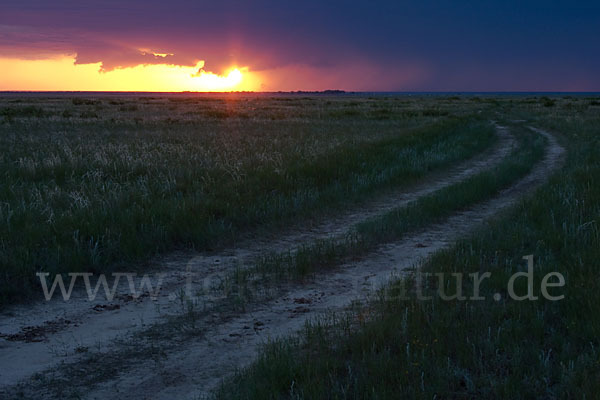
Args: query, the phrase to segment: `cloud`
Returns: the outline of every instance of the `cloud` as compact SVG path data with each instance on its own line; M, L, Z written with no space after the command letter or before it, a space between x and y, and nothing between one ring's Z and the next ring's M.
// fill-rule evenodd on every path
M348 18L345 7L339 5L319 5L314 2L293 5L264 0L252 3L227 1L206 3L184 0L173 0L167 3L154 0L120 2L109 0L99 4L83 1L56 0L51 3L33 0L5 0L0 7L0 24L9 23L21 29L35 30L40 37L32 42L30 35L14 34L3 43L0 38L0 50L11 52L18 48L21 54L29 50L34 54L42 49L49 49L77 55L77 63L102 63L104 70L127 67L142 63L154 64L167 62L179 65L194 65L197 60L205 60L207 70L221 73L235 64L258 70L263 70L301 63L313 66L328 66L342 64L357 56L368 56L360 43L354 44L355 32L364 28ZM174 54L166 58L158 58L138 53L139 48L159 49L155 52ZM44 37L54 37L54 47ZM0 27L0 36L6 33Z
M128 45L102 44L94 46L88 45L75 48L76 57L75 64L90 64L101 63L100 71L105 72L120 68L133 67L139 65L147 65L158 64L188 66L194 66L198 63L199 59L195 57L184 54L177 54L162 50L160 54L154 51L147 52L140 49L133 45L127 46Z

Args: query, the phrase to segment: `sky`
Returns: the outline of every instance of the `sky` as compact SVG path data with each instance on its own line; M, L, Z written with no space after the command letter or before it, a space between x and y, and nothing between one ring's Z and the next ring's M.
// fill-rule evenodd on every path
M600 91L600 1L459 0L331 1L292 1L106 0L0 0L0 90L189 91L274 91L338 89L352 91Z

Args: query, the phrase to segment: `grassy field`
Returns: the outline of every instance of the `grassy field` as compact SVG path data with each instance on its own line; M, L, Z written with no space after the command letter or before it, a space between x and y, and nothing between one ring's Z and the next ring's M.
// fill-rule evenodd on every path
M0 187L0 304L30 297L35 290L35 272L61 273L82 271L105 272L125 264L138 263L155 254L179 248L210 249L235 242L242 233L260 229L276 229L294 220L313 218L393 186L407 185L424 177L430 171L439 170L482 151L494 141L489 123L479 114L491 106L490 102L396 98L230 96L124 97L4 97L0 99L0 167L3 177Z
M204 355L203 337L215 334L209 329L240 317L257 312L269 301L285 299L292 287L301 292L349 261L368 260L384 247L423 232L502 194L539 166L551 143L528 126L546 129L568 150L564 165L545 183L463 239L425 261L420 272L444 275L444 280L410 271L340 314L321 315L301 331L264 345L256 361L225 380L214 394L217 399L314 398L351 399L596 398L600 387L600 294L598 277L600 200L600 98L582 96L413 96L194 95L30 96L5 94L0 99L0 163L2 174L0 194L0 307L41 296L34 272L57 274L79 271L102 272L142 269L154 256L182 248L222 254L248 238L281 234L291 227L327 219L399 190L425 184L475 156L500 146L492 120L508 128L515 145L496 162L471 175L352 225L343 234L315 240L300 240L282 252L264 248L253 264L228 270L213 301L200 304L181 296L181 311L165 317L97 351L87 348L68 361L7 392L29 397L79 398L98 386L117 387L119 379L140 367L159 371L158 382L171 383L170 354L190 353ZM510 277L527 266L523 256L533 254L535 300L515 301L506 290ZM445 300L439 294L455 294L458 286L452 274L491 274L478 288L481 299ZM556 271L564 275L566 284L549 292L565 298L554 302L541 296L540 285L545 274ZM243 334L233 333L209 345L231 341L234 353ZM468 296L475 291L472 278L462 280L462 291ZM522 279L516 286L516 293L524 293L528 287ZM198 369L214 360L198 358ZM136 306L123 301L119 307Z
M424 398L506 398L517 399L540 398L596 398L600 387L599 329L600 301L598 288L600 195L597 182L600 178L600 166L597 155L600 143L600 110L596 99L566 98L501 99L497 109L505 118L526 120L531 124L561 133L568 148L566 166L532 196L527 198L448 250L439 252L423 266L423 271L434 273L491 273L492 278L479 288L483 301L444 301L438 294L440 282L433 276L421 290L432 299L424 301L415 295L400 295L401 289L414 287L414 277L392 283L369 302L346 314L308 324L302 334L267 345L255 363L224 384L217 394L217 398ZM512 274L524 269L523 255L534 255L534 294L540 298L534 301L514 301L507 297L506 284ZM539 296L542 277L554 270L565 275L566 285L552 295L565 295L563 300L551 301ZM402 221L387 218L374 232L394 230ZM449 279L443 282L445 293L456 293L456 281ZM463 293L474 293L471 279L463 281ZM517 293L526 293L526 284L517 285Z

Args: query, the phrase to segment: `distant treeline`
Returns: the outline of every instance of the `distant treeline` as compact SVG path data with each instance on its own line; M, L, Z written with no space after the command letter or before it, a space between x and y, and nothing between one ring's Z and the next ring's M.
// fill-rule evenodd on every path
M331 90L315 91L279 91L275 93L286 94L325 94L329 95L342 94L346 94L347 92L343 90L333 90L329 89Z

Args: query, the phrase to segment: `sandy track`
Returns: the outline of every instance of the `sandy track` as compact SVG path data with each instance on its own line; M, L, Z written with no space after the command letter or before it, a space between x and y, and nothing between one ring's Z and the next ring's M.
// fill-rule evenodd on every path
M200 277L223 273L239 263L248 263L266 250L279 251L295 247L299 243L346 232L353 224L401 205L446 186L455 183L494 165L510 152L515 141L505 128L498 127L499 143L494 149L459 165L425 183L403 191L394 192L354 208L334 218L306 227L294 228L280 236L248 240L231 250L217 254L197 256L188 254L178 254L162 258L155 266L166 272L160 296L155 302L146 297L135 300L123 296L110 302L100 298L92 303L79 291L67 304L61 300L12 308L0 317L0 331L8 340L0 340L0 384L7 387L34 374L51 368L59 362L76 360L80 349L104 348L110 341L161 320L167 315L181 313L181 306L168 295L182 286L186 278L185 266L189 264ZM294 331L310 318L327 310L343 307L362 290L387 279L391 271L410 266L423 257L451 242L478 221L468 218L484 218L496 212L493 206L470 217L465 214L449 229L444 226L436 227L392 246L385 246L372 257L360 263L346 265L337 272L325 276L316 283L292 290L287 296L254 309L210 330L207 341L197 340L181 351L169 355L163 370L150 373L147 366L142 365L115 381L99 386L98 398L110 395L116 389L135 398L167 398L176 393L178 398L185 394L202 393L214 387L222 377L236 366L244 365L254 357L257 346L267 338ZM549 173L552 151L560 148L550 135L551 143L546 160L528 176L541 178ZM523 190L516 190L515 194L505 193L496 208L508 205L509 196L517 198ZM415 247L414 243L422 243L428 247ZM165 384L165 376L169 377L170 384Z

